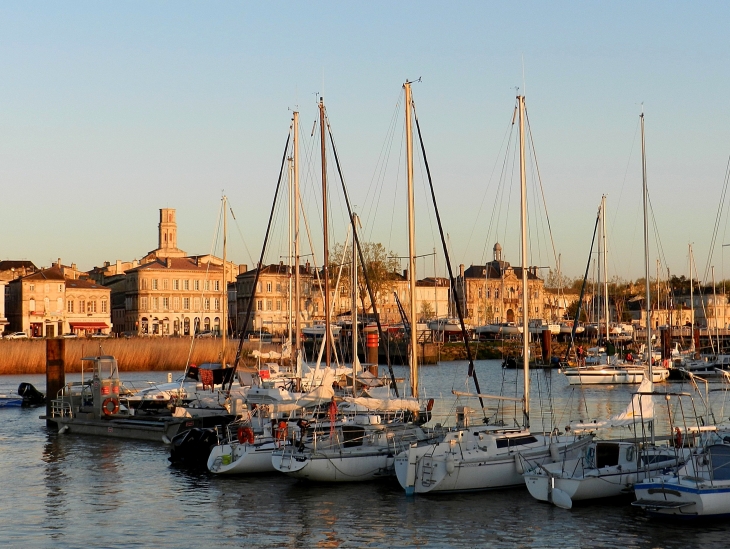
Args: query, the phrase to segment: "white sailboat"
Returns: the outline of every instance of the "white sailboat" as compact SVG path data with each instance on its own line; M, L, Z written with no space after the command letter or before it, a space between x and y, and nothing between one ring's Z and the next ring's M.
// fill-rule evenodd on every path
M524 361L524 394L523 399L478 395L483 398L494 398L523 402L524 428L508 429L503 427L478 425L472 427L465 421L454 430L446 434L442 442L435 444L414 444L396 457L395 468L398 481L408 494L481 490L502 488L523 485L525 464L529 467L578 455L591 440L591 436L554 435L533 434L529 428L530 390L529 361ZM522 280L523 288L528 288L527 271L527 206L525 159L525 109L524 96L517 96L517 108L519 112L521 196ZM523 356L529 357L528 292L522 291L522 302Z

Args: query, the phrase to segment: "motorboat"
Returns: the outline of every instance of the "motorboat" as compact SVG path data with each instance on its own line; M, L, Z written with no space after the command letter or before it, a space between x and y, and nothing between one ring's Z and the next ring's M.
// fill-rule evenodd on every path
M648 367L638 364L616 363L618 364L604 364L582 367L567 367L562 370L570 385L604 385L627 384L640 384L648 372ZM665 381L669 376L669 369L656 367L652 371L652 382L657 383Z

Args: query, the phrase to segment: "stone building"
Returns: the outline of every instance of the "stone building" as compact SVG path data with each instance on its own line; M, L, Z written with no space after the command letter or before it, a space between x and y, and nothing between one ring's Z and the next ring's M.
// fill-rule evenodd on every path
M460 300L466 315L465 320L476 326L492 323L505 322L521 322L523 317L522 306L522 267L513 267L507 262L502 260L502 246L497 242L493 249L493 261L483 265L473 265L466 269L461 265L454 294L455 298ZM527 267L529 308L528 319L550 319L545 317L544 281L539 278L537 267Z
M110 289L90 280L72 277L79 272L75 268L62 266L59 261L50 268L41 270L8 283L6 307L10 331L23 331L31 337L53 337L69 333L84 335L99 333L108 334L111 328L110 301Z
M9 323L6 317L5 311L6 291L7 282L0 279L0 334L1 336L6 327Z
M24 260L4 260L0 262L0 281L10 281L17 278L21 278L37 271L37 267L30 261Z

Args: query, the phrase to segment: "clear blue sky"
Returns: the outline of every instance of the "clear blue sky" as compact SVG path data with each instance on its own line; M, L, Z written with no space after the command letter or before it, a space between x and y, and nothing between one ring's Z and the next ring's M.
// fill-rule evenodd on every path
M394 113L404 79L423 79L413 87L441 209L456 263L479 263L495 238L488 233L498 177L491 172L505 160L501 145L512 114L516 86L523 88L523 59L528 109L557 251L563 255L563 271L574 277L583 273L595 214L602 193L609 194L610 274L634 278L642 275L639 142L636 130L642 101L646 115L649 184L660 240L672 273L686 274L687 243L694 242L698 267L704 269L730 148L730 47L730 7L724 3L624 2L340 2L294 3L212 2L2 2L0 10L0 259L28 259L45 266L58 257L87 269L106 261L137 259L155 247L158 208L178 208L179 246L191 253L209 252L222 190L226 190L251 253L258 256L292 108L299 106L306 138L316 116L315 93L323 93L353 200L363 212L372 206L365 201ZM399 117L390 152L391 163L377 215L369 219L368 236L405 255L401 122ZM427 214L421 172L418 166L419 253L433 248L435 231ZM725 272L719 246L730 241L723 220L714 263L718 279ZM229 253L237 263L251 263L236 233ZM509 235L503 243L507 259L518 265L518 252ZM336 223L334 239L342 241L345 232ZM311 224L320 226L312 200ZM531 262L550 265L545 253ZM343 217L337 199L334 220ZM499 230L516 236L516 226ZM278 248L268 258L278 260Z

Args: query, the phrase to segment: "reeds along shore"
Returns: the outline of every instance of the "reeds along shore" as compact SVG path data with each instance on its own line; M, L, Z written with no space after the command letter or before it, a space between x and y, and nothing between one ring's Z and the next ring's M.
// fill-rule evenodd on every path
M220 362L221 348L221 341L216 339L197 339L191 342L189 338L133 338L129 339L69 339L65 341L66 351L65 372L81 372L81 357L102 354L116 356L120 371L152 371L183 370L188 362L192 364L199 364L203 362ZM46 340L0 340L0 375L42 374L46 372ZM227 362L233 362L237 349L238 342L229 341L227 347ZM249 352L244 352L242 356L247 356Z

